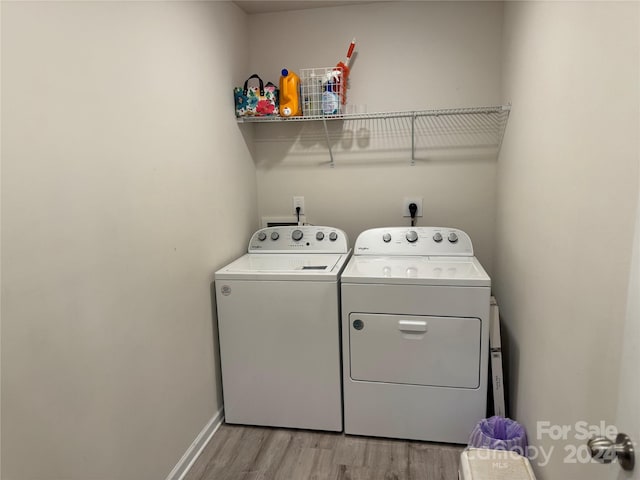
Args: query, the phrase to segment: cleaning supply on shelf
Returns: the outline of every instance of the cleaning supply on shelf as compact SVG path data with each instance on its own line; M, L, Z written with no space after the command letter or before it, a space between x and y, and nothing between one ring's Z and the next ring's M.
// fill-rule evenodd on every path
M297 74L284 68L281 72L279 87L280 87L280 115L284 117L298 116L302 115L300 100L300 80Z
M322 111L324 115L334 115L339 114L340 106L340 102L338 94L335 92L329 91L325 91L322 95Z
M303 101L303 116L314 116L322 114L322 102L323 84L322 75L316 71L319 69L301 69L301 94Z
M328 71L323 82L322 105L322 113L325 115L335 115L340 113L340 102L339 91L342 79L342 70L336 67L335 69Z
M354 37L348 48L346 58L344 62L341 61L335 66L341 69L342 75L340 79L338 91L340 95L342 105L346 105L346 91L348 84L348 79L350 71L350 66L352 57L355 47L356 43L356 39Z

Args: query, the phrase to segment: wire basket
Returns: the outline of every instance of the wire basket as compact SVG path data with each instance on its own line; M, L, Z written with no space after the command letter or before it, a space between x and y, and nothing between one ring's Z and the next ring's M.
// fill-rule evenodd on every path
M343 113L342 94L345 86L344 81L343 72L341 67L320 67L320 68L300 69L301 89L301 95L303 116L316 116L339 115Z

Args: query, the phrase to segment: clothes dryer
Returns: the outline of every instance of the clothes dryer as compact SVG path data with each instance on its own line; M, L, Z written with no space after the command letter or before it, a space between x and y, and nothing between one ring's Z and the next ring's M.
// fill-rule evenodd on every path
M490 278L474 255L471 239L465 232L454 228L412 227L408 228L381 228L364 231L357 239L353 256L344 271L341 279L344 413L345 433L352 434L466 444L475 424L486 416L490 291Z
M216 272L215 278L225 419L229 423L337 431L342 431L341 391L339 275L350 257L347 235L342 231L331 227L305 226L264 228L256 232L250 240L248 253Z

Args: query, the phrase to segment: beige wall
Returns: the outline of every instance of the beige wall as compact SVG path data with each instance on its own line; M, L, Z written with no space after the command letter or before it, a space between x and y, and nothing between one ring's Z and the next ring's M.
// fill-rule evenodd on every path
M70 480L102 479L135 480L164 478L221 405L210 288L214 271L241 253L251 232L257 227L255 167L233 116L231 89L246 74L246 15L230 3L212 2L2 2L2 479L11 480L64 478Z
M505 6L504 61L504 83L506 99L514 104L499 160L495 289L507 333L513 415L527 427L532 445L555 449L548 466L537 470L539 480L563 478L599 479L603 474L602 466L565 463L567 445L583 446L572 431L566 441L554 443L546 435L537 440L536 421L573 426L578 420L597 425L602 420L612 424L616 414L621 327L624 321L635 207L637 203L639 156L639 29L638 2L510 2Z
M345 55L352 36L357 38L357 56L353 63L348 94L349 103L373 112L494 105L501 103L500 79L502 4L494 2L390 2L250 16L251 34L250 66L267 81L279 82L280 68L286 67L299 73L301 68L332 66ZM335 226L346 230L352 243L361 231L373 227L410 224L401 215L403 197L408 196L424 197L424 217L418 221L419 225L455 226L465 230L472 236L478 257L490 269L492 263L494 231L496 155L458 150L426 151L424 138L418 138L418 160L415 167L410 166L410 125L405 122L361 121L330 124L336 167L328 168L329 157L321 124L255 125L259 210L261 215L291 214L293 195L304 195L306 202L307 221Z

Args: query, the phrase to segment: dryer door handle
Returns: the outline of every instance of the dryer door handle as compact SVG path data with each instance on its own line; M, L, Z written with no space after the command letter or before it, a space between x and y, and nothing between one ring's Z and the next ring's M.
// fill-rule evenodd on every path
M400 331L415 332L427 332L427 321L405 320L398 320L398 328Z

